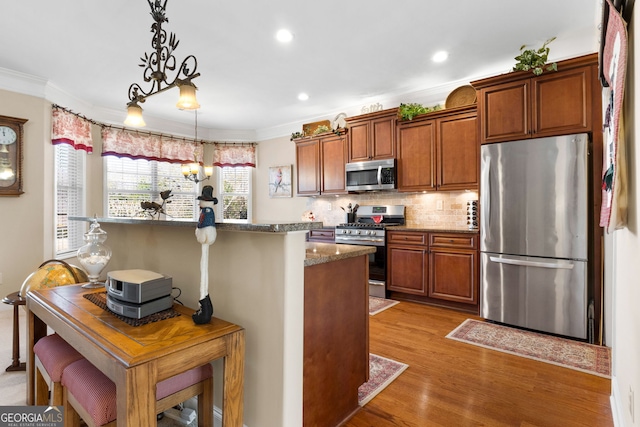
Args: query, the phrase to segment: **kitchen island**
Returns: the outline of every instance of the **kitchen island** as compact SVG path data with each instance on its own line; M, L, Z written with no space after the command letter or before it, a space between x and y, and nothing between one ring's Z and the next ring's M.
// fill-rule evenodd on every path
M303 385L305 293L305 282L310 272L304 263L325 261L332 265L346 255L334 252L349 250L345 244L333 249L334 253L309 261L306 250L305 235L308 230L323 227L321 222L280 223L275 222L256 224L217 224L217 241L209 248L209 290L214 309L214 316L241 326L245 329L244 424L249 427L271 425L298 427L303 425ZM188 307L198 308L201 246L195 238L196 222L96 218L108 235L106 243L113 251L111 260L103 272L127 269L145 269L173 277L174 297ZM223 393L222 380L214 382L214 405L222 409ZM220 379L223 369L222 362L214 362L214 377ZM89 221L94 218L79 217L73 219ZM340 300L341 295L334 291L333 298ZM216 411L215 418L220 419L220 413Z
M368 380L369 368L368 254L375 252L375 247L322 243L306 243L304 290L304 351L303 384L303 426L337 426L352 415L359 407L358 398L358 387Z

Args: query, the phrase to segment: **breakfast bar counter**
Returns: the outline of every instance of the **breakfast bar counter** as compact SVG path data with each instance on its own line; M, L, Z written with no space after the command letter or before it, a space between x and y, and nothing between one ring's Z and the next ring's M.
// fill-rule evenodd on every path
M214 311L213 316L241 326L245 329L245 360L243 421L246 426L260 426L268 419L270 424L285 427L300 427L303 423L303 390L305 281L309 267L305 267L306 254L305 237L308 230L323 227L321 222L301 222L264 221L251 224L216 224L218 238L209 248L209 292ZM106 243L112 250L112 257L102 274L117 270L144 269L172 277L175 297L187 307L198 308L200 273L201 245L195 238L196 223L158 220L97 218L102 229L109 234ZM214 400L216 421L224 406L224 393L221 381L214 381ZM225 365L218 360L213 362L215 377L222 377ZM73 218L87 223L94 218Z

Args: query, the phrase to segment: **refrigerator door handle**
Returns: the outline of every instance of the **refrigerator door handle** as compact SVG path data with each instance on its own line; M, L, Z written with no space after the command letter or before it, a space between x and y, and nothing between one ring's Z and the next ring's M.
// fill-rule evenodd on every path
M493 262L513 265L545 268L560 269L568 269L570 270L574 268L574 264L560 262L556 263L550 262L541 262L535 261L519 260L504 258L495 257L491 256L490 259Z
M483 159L483 164L481 170L481 189L482 187L481 196L481 201L480 201L482 212L480 216L480 220L483 226L482 229L489 231L489 222L491 210L490 201L491 188L490 179L490 162Z

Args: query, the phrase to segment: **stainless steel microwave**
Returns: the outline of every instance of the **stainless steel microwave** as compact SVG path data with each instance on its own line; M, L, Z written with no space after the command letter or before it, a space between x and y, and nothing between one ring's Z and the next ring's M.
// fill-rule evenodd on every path
M346 172L346 191L352 191L390 190L396 188L396 163L395 159L386 159L384 160L377 160L347 163L345 168Z

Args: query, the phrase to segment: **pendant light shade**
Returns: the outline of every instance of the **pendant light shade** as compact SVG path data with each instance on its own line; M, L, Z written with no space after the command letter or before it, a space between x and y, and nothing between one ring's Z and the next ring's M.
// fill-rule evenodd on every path
M186 82L188 83L179 84L180 96L178 101L176 107L182 110L194 110L200 108L200 106L196 98L196 87L190 82Z
M127 111L127 117L125 120L124 124L128 126L137 127L142 127L147 126L142 116L142 109L136 102L132 102L128 104Z

